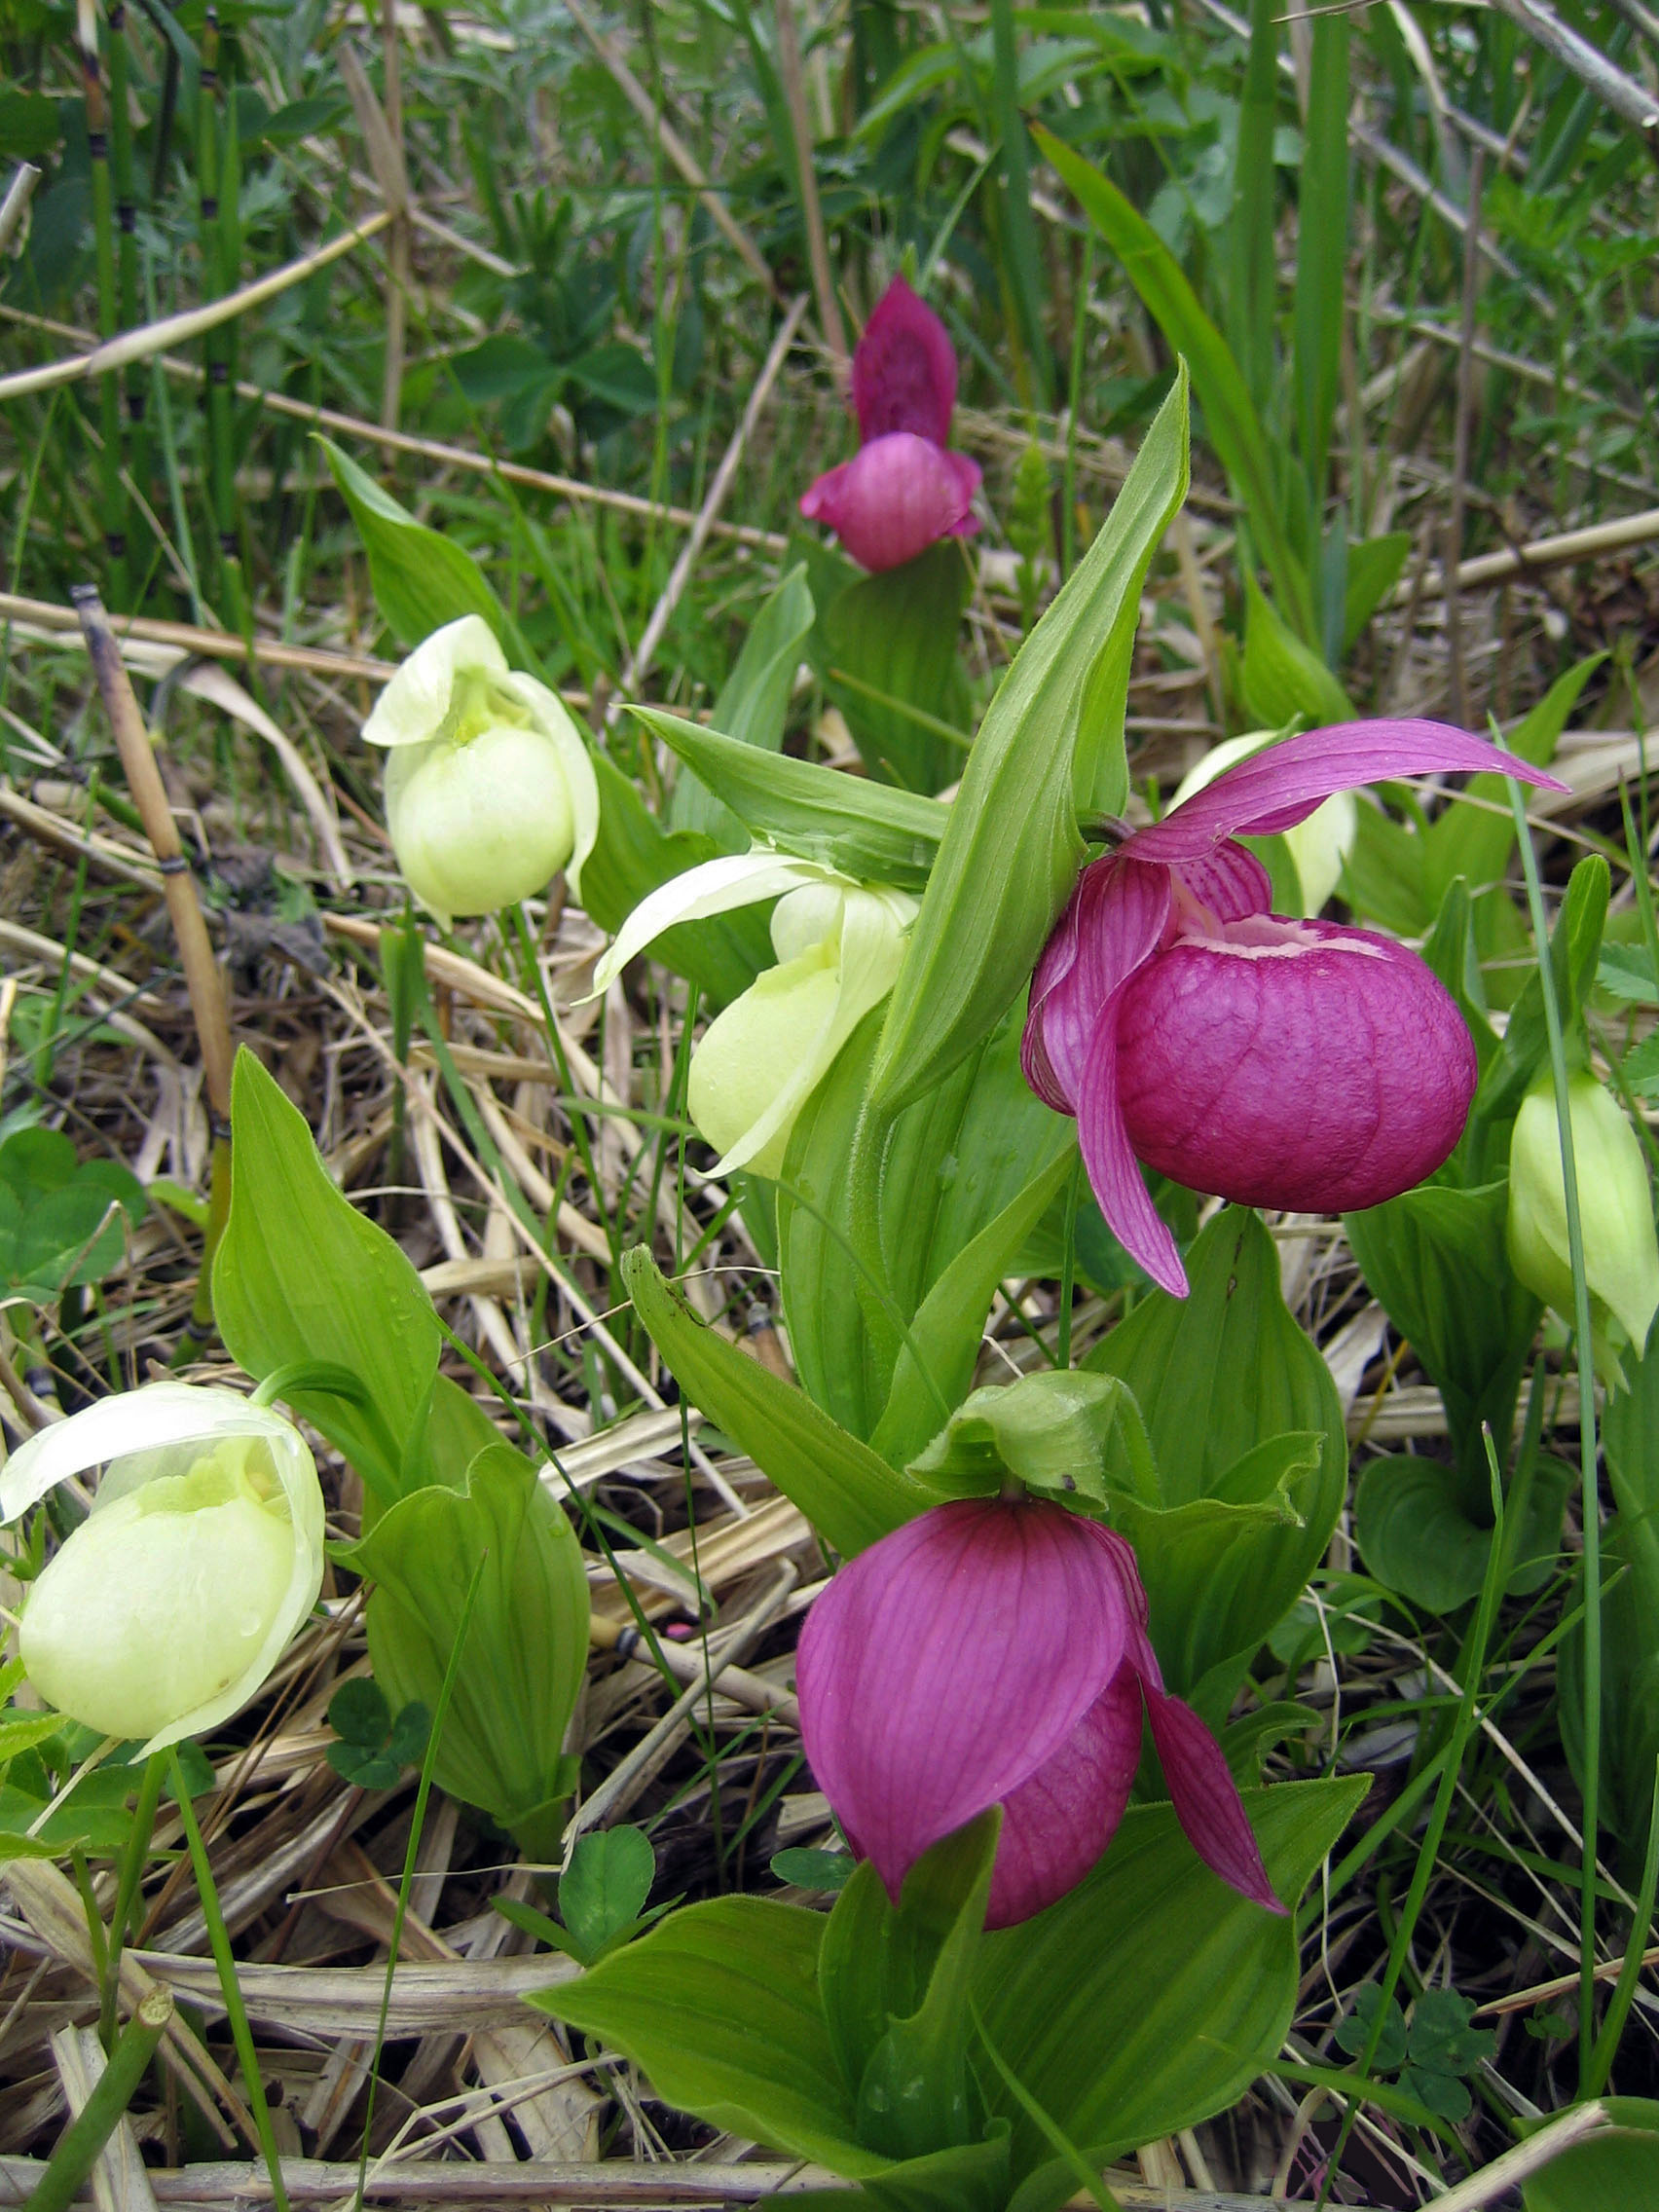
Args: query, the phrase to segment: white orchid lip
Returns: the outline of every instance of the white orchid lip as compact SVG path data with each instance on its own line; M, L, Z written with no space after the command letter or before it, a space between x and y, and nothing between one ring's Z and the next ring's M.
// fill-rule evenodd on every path
M162 1382L106 1398L24 1442L0 1471L0 1521L14 1521L57 1486L98 1464L106 1468L88 1520L59 1549L35 1587L35 1601L77 1540L115 1508L127 1510L147 1486L179 1476L182 1456L193 1447L204 1456L240 1440L261 1448L278 1487L289 1550L284 1588L274 1591L256 1648L242 1653L235 1677L184 1710L167 1713L143 1746L146 1753L211 1728L235 1714L256 1693L316 1601L323 1572L324 1506L313 1459L298 1430L282 1416L223 1387ZM109 1629L105 1643L123 1656L151 1634L169 1642L201 1635L202 1622L166 1619L165 1592L125 1587L117 1577L110 1587L131 1604L124 1619L76 1621L76 1633L87 1635L89 1670L108 1665L93 1635L101 1624ZM60 1709L80 1718L68 1700L54 1699Z

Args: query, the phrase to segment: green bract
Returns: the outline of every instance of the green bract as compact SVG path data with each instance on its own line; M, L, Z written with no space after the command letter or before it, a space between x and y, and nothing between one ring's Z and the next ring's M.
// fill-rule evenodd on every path
M1619 1380L1622 1350L1634 1345L1639 1357L1659 1302L1659 1254L1641 1148L1621 1108L1588 1072L1580 1070L1568 1079L1569 1109L1584 1255L1599 1365L1607 1381ZM1511 1262L1523 1282L1568 1319L1574 1305L1560 1135L1552 1083L1548 1071L1525 1098L1515 1123L1510 1161L1508 1245Z
M541 890L562 867L579 893L580 869L597 837L598 785L581 736L556 694L533 677L511 670L487 621L470 613L432 633L395 672L363 728L365 741L388 750L386 789L387 826L400 867L414 894L446 924L452 916L487 913Z
M319 1595L323 1563L324 1506L312 1454L289 1420L226 1389L166 1382L106 1399L25 1442L0 1474L0 1518L14 1520L56 1485L101 1462L106 1468L88 1519L66 1539L30 1591L20 1637L20 1652L35 1689L59 1711L108 1736L145 1739L148 1752L212 1728L238 1712L259 1689Z

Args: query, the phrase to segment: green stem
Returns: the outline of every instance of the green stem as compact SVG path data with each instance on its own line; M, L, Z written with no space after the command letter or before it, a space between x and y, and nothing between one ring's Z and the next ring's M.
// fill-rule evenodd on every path
M1599 2097L1605 2088L1641 1972L1659 1882L1659 1761L1657 1765L1643 1867L1624 1957L1615 1989L1592 2052L1590 2065L1582 2085L1585 2098Z
M1597 1474L1598 1447L1594 1396L1594 1345L1570 1113L1570 1101L1564 1034L1536 859L1520 785L1506 779L1520 848L1537 957L1561 1146L1569 1255L1572 1270L1580 1391L1581 1509L1584 1578L1582 1767L1583 1838L1580 1899L1579 2056L1581 2092L1586 2095L1594 2065L1596 1889L1601 1756L1602 1650L1600 1501Z
M206 1851L177 1750L174 1746L166 1753L214 1960L261 2151L266 2163L276 2212L290 2212L271 2116L228 1935Z
M554 1014L533 934L521 902L515 902L509 910L525 975L533 984L542 1014L545 1032L565 1091L575 1092L563 1037ZM584 1116L571 1115L572 1135L611 1251L613 1270L620 1260L620 1248L615 1231L607 1209L603 1188L595 1168Z
M29 2212L68 2212L110 2136L127 2110L173 2014L173 2002L170 1992L159 1986L145 1993L83 2109L56 2144L46 2169L28 2199Z
M1071 1366L1072 1312L1075 1287L1076 1260L1076 1232L1082 1174L1082 1157L1080 1149L1075 1158L1067 1192L1061 1274L1059 1288L1055 1355L1055 1365L1062 1370Z
M155 1753L146 1761L136 1800L132 1827L123 1853L115 1905L112 1913L107 1962L101 1978L100 2036L107 2050L111 2047L117 2012L121 1960L131 1911L139 1891L166 1770L165 1754Z

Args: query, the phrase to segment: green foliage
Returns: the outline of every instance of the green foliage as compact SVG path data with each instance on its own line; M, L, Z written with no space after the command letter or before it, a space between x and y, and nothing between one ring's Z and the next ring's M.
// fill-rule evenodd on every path
M327 1715L338 1740L325 1749L329 1766L346 1780L364 1789L384 1789L393 1788L406 1768L422 1764L430 1729L431 1714L425 1705L416 1700L394 1715L380 1685L372 1677L352 1677L344 1681L331 1698Z
M1642 2099L1616 2097L1605 2100L1610 2126L1562 2152L1524 2183L1525 2212L1608 2212L1616 2205L1620 2212L1654 2212L1659 2205L1659 2103Z
M710 713L712 730L725 733L725 742L744 747L749 755L779 757L797 666L817 616L803 565L796 564L767 597L747 632L739 655ZM713 789L692 774L678 780L665 813L670 830L699 831L713 838L719 850L742 852L750 843L742 823Z
M830 683L869 770L885 782L923 795L937 791L959 774L962 755L927 725L929 719L946 719L967 703L956 646L961 620L973 588L973 566L961 540L947 537L903 566L854 581L829 601L822 613L822 645Z
M461 1488L426 1487L396 1501L357 1544L341 1548L341 1561L373 1584L368 1608L368 1638L373 1671L391 1705L435 1708L458 1639L474 1571L485 1563L432 1768L438 1787L491 1813L533 1856L545 1851L559 1831L554 1813L575 1779L561 1747L585 1669L589 1604L581 1552L571 1525L521 1455L497 1442L472 1460Z
M1186 379L1182 373L1158 416L1094 543L1022 646L978 729L895 989L868 1083L871 1113L885 1120L942 1081L990 1032L1024 987L1085 854L1075 824L1078 809L1117 812L1128 788L1122 730L1140 589L1154 553L1188 486Z
M1473 2106L1468 2082L1496 2048L1496 2032L1472 2027L1474 2004L1454 1990L1436 1987L1425 1990L1416 2001L1408 2026L1395 1998L1389 1999L1372 2070L1381 2077L1398 2076L1398 2085L1432 2113L1455 2123L1467 2119ZM1357 2058L1364 2050L1378 2012L1381 1993L1376 1983L1367 1983L1357 1991L1352 2008L1336 2026L1336 2041L1343 2050Z
M143 1188L127 1168L110 1160L78 1161L72 1140L59 1131L24 1126L0 1144L0 1306L15 1299L39 1306L55 1301L68 1288L100 1282L125 1255L128 1229L140 1223L148 1205Z

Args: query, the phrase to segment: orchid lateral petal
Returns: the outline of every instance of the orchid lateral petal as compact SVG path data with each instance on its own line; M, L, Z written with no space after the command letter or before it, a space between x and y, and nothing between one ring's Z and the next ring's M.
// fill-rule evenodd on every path
M1021 1060L1033 1089L1058 1111L1073 1111L1102 1009L1116 989L1156 950L1168 921L1172 896L1168 871L1107 856L1083 869L1063 915L1048 941L1034 976Z
M1235 1783L1217 1741L1198 1714L1180 1700L1143 1681L1142 1686L1155 1744L1180 1825L1203 1863L1246 1899L1282 1917L1286 1909L1272 1890Z
M1149 830L1137 832L1123 850L1138 861L1181 865L1206 856L1222 839L1237 834L1269 834L1295 827L1334 793L1376 782L1438 773L1495 772L1547 790L1566 790L1556 779L1487 741L1451 726L1423 719L1371 719L1310 731L1272 745L1231 767Z
M903 276L895 276L872 312L855 349L852 370L852 394L862 440L867 443L894 431L908 431L942 448L948 439L959 373L951 341L940 317L916 295Z
M705 918L775 898L807 884L850 885L850 879L815 863L760 849L742 855L719 856L687 870L656 888L629 914L616 938L596 966L594 996L604 991L627 964L667 929L682 922Z
M1230 840L1225 840L1212 851L1181 866L1179 873L1182 886L1224 924L1272 911L1272 880L1266 867L1254 854Z
M1188 1284L1174 1237L1152 1202L1128 1135L1120 1099L1118 1032L1124 986L1108 1003L1093 1031L1075 1101L1080 1149L1091 1190L1109 1229L1156 1283L1176 1297L1187 1296Z
M907 1869L932 1844L1012 1794L1066 1742L1123 1662L1127 1622L1119 1577L1096 1544L1079 1539L1081 1524L1056 1504L958 1500L924 1513L841 1567L810 1613L798 1649L797 1678L803 1744L818 1784L896 1898Z
M1006 1799L985 1921L988 1930L1029 1919L1077 1885L1101 1858L1121 1823L1139 1762L1143 1737L1141 1685L1134 1668L1124 1664L1058 1751Z

